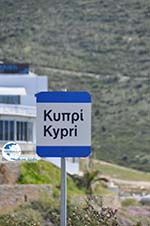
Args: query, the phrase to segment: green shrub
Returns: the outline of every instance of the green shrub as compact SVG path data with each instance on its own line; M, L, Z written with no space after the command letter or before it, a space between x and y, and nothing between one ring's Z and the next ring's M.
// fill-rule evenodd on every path
M42 218L39 212L34 210L30 208L22 208L22 209L12 213L5 215L0 216L0 226L41 226L43 221L42 222Z
M130 220L131 224L127 224L126 219L128 213L125 210L123 216L118 213L116 209L109 208L99 207L93 203L91 199L88 199L87 202L82 205L72 205L69 201L67 210L68 214L67 225L70 226L125 226L130 225L137 226L141 226L145 225L142 220L136 219L137 223L132 219ZM34 201L25 206L20 206L20 209L12 213L6 215L0 216L0 226L45 226L50 224L57 226L60 224L60 204L58 200L48 199L43 198L38 201Z
M68 226L84 226L82 225L91 226L119 226L118 221L117 223L116 213L117 211L110 208L101 208L98 210L94 208L93 204L90 204L90 200L88 200L86 204L82 205L73 205L68 202L68 209L67 207L68 214L68 218L67 220ZM45 200L41 201L40 199L40 201L36 201L31 203L31 207L40 212L45 222L49 221L53 223L55 225L59 225L60 223L60 209L58 203L51 200L51 202L49 199L49 202Z
M49 162L40 160L41 161L31 162L27 162L29 161L23 162L21 163L20 170L20 175L18 181L19 184L51 184L53 188L53 193L55 197L58 197L60 190L60 179L61 181L60 174L60 169ZM79 188L71 177L68 174L67 179L68 191L68 195L72 196L74 194L84 194L84 189Z
M116 208L115 210L114 210L110 208L106 208L102 207L98 208L96 206L96 209L92 203L91 205L91 202L90 197L87 201L86 205L81 207L82 206L76 206L70 205L68 209L68 226L84 226L82 225L91 226L120 226L117 220L116 214L117 212Z
M128 198L122 201L122 205L123 207L134 206L138 206L139 205L138 201L132 198Z

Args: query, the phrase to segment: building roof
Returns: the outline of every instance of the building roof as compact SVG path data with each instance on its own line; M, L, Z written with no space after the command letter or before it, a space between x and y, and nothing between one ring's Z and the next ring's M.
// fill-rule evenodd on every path
M0 87L0 95L26 95L26 91L24 87Z

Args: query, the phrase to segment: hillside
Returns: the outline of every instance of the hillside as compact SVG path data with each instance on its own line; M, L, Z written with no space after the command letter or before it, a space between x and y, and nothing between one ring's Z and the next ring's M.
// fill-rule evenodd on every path
M139 182L150 182L150 173L140 171L125 167L120 166L115 164L112 164L107 162L96 160L91 159L89 163L89 161L84 159L81 159L80 162L81 171L86 172L87 169L91 170L90 171L94 170L98 170L100 174L107 177L111 179L112 181L116 179L122 181L128 181L132 182L134 181ZM149 187L150 187L150 183L149 183Z
M149 151L150 137L149 127L150 119L150 80L149 76L150 66L149 62L150 36L149 24L150 18L150 2L147 0L129 0L125 1L113 0L86 0L70 1L64 0L60 1L44 0L27 0L23 1L19 0L0 0L0 7L1 11L0 16L0 59L10 61L29 62L35 72L49 75L49 90L57 90L66 88L69 90L86 90L90 91L93 97L93 126L92 130L93 144L93 157L148 171L150 170L150 155Z
M22 2L21 0L1 0L0 5L1 12L0 19L0 25L1 35L0 40L1 44L0 59L27 61L36 64L46 65L62 69L69 69L77 71L94 72L106 75L114 75L118 74L130 76L148 76L150 67L149 62L149 38L150 34L149 27L149 22L150 14L149 12L150 2L146 0L139 1L135 0L128 1L110 0L106 1L102 0L85 0L71 1L65 0L61 1L47 0L27 0Z

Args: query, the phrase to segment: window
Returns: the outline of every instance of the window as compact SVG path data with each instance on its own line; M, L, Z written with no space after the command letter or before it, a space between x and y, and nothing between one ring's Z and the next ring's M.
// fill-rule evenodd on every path
M4 121L0 120L0 140L3 140L3 122Z
M22 141L27 141L25 142L31 141L32 143L33 139L33 124L32 122L20 121L16 121L0 120L0 140L3 141L15 141L13 140Z
M0 120L0 140L10 141L14 140L14 121L2 120Z
M16 95L11 95L13 96L9 95L0 95L0 103L9 104L20 104L20 96Z
M23 121L17 121L16 124L16 132L17 136L16 137L17 141L32 141L33 139L33 123L29 122L24 122L26 121L22 122Z
M9 129L10 135L10 140L14 140L14 121L10 121L10 131Z

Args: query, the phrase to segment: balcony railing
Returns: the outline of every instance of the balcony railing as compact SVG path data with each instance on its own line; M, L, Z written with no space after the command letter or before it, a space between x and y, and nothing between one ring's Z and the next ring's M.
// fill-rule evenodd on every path
M32 117L36 117L36 107L32 106L17 105L5 104L0 104L0 114L5 115L10 115L23 116Z

